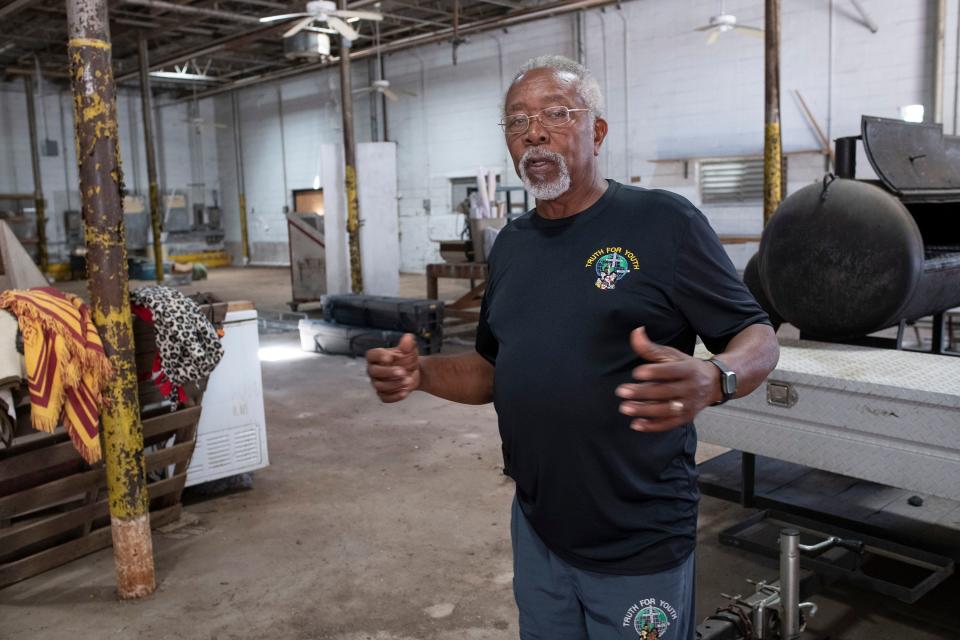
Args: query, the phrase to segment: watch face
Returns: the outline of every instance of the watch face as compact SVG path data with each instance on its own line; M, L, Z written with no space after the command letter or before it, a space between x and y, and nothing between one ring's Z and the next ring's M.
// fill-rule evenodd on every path
M732 372L727 372L722 375L723 383L723 390L725 394L730 395L734 394L736 391L737 383L736 374Z

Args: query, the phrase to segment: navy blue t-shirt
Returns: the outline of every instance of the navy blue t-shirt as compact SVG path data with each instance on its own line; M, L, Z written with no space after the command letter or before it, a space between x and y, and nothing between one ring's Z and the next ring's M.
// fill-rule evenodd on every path
M696 435L693 423L662 433L642 433L629 429L630 418L619 413L615 387L632 380L631 371L642 362L629 345L630 331L643 325L652 341L692 354L698 334L712 352L721 354L730 338L751 324L770 322L741 280L706 218L685 199L669 192L631 187L610 180L607 191L592 207L565 219L546 219L531 211L506 226L499 234L489 258L489 273L475 349L495 366L494 401L498 415L506 473L515 480L518 501L529 522L548 547L574 567L606 573L643 574L665 570L682 562L695 547L698 494L695 466Z

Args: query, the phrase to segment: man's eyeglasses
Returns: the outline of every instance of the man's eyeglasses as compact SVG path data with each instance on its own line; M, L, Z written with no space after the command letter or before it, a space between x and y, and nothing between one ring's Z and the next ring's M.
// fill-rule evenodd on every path
M571 113L575 112L590 111L586 108L579 108L573 109L562 106L554 106L545 109L536 114L531 115L523 114L516 114L508 115L499 123L507 134L521 134L527 131L532 120L538 119L544 127L557 127L565 125L571 121Z

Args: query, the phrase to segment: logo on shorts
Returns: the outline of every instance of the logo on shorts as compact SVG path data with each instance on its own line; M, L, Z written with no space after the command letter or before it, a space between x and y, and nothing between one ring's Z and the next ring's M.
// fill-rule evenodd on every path
M621 247L606 247L597 250L586 260L585 268L593 267L596 276L595 285L600 290L611 290L616 288L616 283L621 280L632 270L639 270L639 261L634 253Z
M623 618L622 626L626 628L632 627L639 635L640 640L661 640L666 637L670 625L677 620L678 615L675 609L669 602L655 598L647 598L639 601L629 607Z

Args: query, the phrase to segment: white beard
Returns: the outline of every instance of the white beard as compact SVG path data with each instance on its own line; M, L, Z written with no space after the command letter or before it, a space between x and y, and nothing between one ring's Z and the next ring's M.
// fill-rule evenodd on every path
M554 200L569 190L571 181L569 172L563 156L555 152L531 147L522 155L519 163L520 175L525 188L530 193L538 200ZM559 174L557 178L549 182L534 181L527 175L526 168L527 163L537 159L544 159L556 163Z

